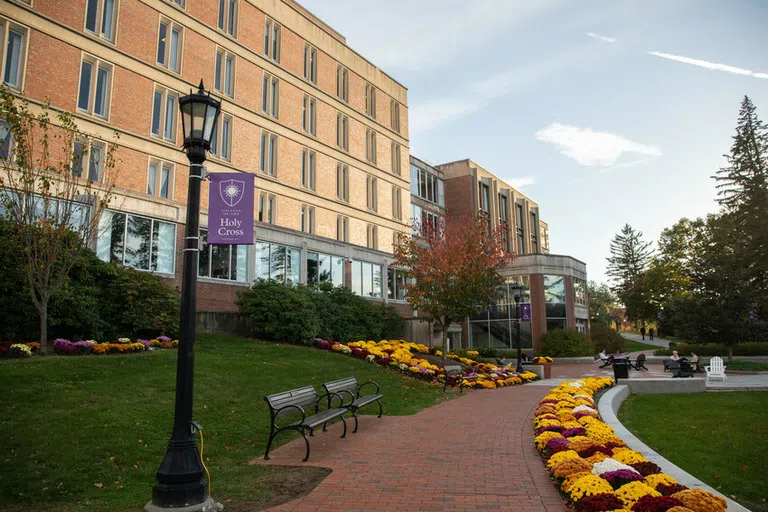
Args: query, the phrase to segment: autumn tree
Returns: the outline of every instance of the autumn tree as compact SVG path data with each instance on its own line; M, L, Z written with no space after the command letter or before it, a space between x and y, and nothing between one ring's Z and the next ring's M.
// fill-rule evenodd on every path
M48 339L48 305L53 296L64 284L72 267L85 250L93 246L98 236L100 215L111 199L115 175L114 141L101 141L80 131L70 113L53 111L48 104L37 106L17 97L4 86L0 91L0 212L20 252L18 260L26 280L26 284L40 321L40 342L44 353L53 351Z
M428 320L435 323L442 332L443 347L447 347L448 327L455 321L461 321L482 309L492 306L498 297L498 291L504 280L499 271L512 262L512 256L503 250L503 238L506 227L502 226L490 230L486 219L467 216L448 219L442 218L436 223L415 226L419 236L404 237L396 247L395 264L407 269L409 282L406 286L407 300L413 309L425 313Z
M613 290L626 309L626 313L629 318L635 320L643 320L652 314L649 310L646 291L644 287L644 274L654 253L650 248L651 242L644 242L642 231L637 231L626 223L621 232L615 235L610 245L611 256L607 258L608 262L607 274L613 281Z

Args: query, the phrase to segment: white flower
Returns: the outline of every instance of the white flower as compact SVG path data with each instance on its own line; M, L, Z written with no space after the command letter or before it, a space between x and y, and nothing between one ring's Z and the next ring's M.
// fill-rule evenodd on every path
M592 473L599 476L607 472L615 471L620 470L627 470L631 471L639 476L640 475L635 469L628 465L622 463L612 458L608 458L600 462L594 464L592 469Z
M582 411L584 411L592 413L596 413L595 409L591 407L581 404L575 407L574 407L572 412L575 414L576 413Z

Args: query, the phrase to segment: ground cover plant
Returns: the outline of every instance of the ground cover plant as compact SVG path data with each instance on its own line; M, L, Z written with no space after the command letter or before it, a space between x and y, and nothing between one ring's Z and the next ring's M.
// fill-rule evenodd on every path
M4 360L0 363L4 389L0 427L4 437L0 447L0 502L6 510L32 510L109 511L138 510L150 499L155 472L163 454L172 427L176 350L158 350L152 352L107 356L52 357ZM453 389L444 394L441 387L354 358L303 346L262 342L232 337L202 334L196 344L195 419L203 425L205 438L205 459L212 476L211 487L214 497L233 509L254 510L275 502L279 481L297 483L317 477L316 470L252 466L248 462L263 455L269 430L268 408L262 399L268 394L313 384L318 390L323 382L353 375L360 381L376 380L384 393L384 414L391 415L411 414L459 394ZM277 446L291 439L290 433L276 439ZM345 442L334 435L327 437L327 442Z
M619 411L619 417L623 424L655 450L680 467L755 512L768 512L768 489L765 478L768 473L768 445L761 440L768 438L768 391L735 391L711 393L632 396L625 401Z

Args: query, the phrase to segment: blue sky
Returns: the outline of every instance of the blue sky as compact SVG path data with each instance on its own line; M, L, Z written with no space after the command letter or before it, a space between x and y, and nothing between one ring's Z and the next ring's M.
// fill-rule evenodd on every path
M714 181L710 178L724 162L722 155L729 151L741 99L746 93L755 102L762 119L768 121L768 61L766 57L768 1L655 0L635 1L495 0L299 0L307 8L345 35L350 46L408 87L411 154L435 164L469 157L538 201L542 218L549 223L552 253L571 255L587 263L590 279L603 280L610 239L627 221L651 240L681 217L697 217L716 210Z

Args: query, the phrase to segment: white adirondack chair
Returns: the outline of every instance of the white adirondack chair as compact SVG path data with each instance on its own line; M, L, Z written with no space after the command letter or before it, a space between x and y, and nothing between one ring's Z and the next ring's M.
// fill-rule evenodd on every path
M712 357L709 365L705 366L705 369L707 382L712 378L718 378L722 380L722 381L726 381L727 379L725 372L726 367L723 363L722 358L718 357Z

